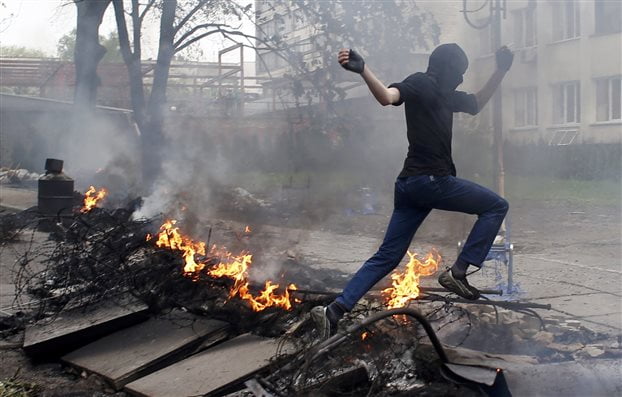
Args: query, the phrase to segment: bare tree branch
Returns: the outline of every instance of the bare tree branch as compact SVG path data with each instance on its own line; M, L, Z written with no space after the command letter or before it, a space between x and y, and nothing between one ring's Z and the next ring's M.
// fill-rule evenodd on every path
M237 43L238 42L227 35L240 36L244 38L257 40L259 42L266 45L270 50L276 50L277 48L272 46L267 42L255 36L243 33L239 31L233 31L221 28L224 26L231 27L227 25L214 24L214 30L203 33L188 40L182 44L178 41L176 44L181 44L178 48L176 45L175 51L176 53L182 50L192 44L206 37L216 33L220 33L224 36Z
M174 33L177 34L182 27L187 23L198 10L210 0L200 0L195 7L191 10L186 15L174 28Z
M141 57L141 33L142 21L144 16L146 12L149 8L153 4L155 0L151 0L141 14L139 16L139 9L140 5L138 0L132 0L132 14L133 30L134 52L135 56Z
M155 0L150 0L146 5L142 12L140 14L138 18L138 19L141 23L142 21L146 15L149 9L155 4ZM138 10L138 5L139 7L138 1L136 0L136 10Z
M123 0L112 0L117 27L118 33L119 45L120 51L124 60L126 64L130 64L133 53L130 48L129 37L125 16Z
M217 28L227 26L229 26L225 24L211 23L207 23L199 25L198 25L194 27L187 32L185 33L174 43L175 47L176 47L182 44L184 40L185 40L190 37L196 32L199 30L203 29L212 28L212 27Z

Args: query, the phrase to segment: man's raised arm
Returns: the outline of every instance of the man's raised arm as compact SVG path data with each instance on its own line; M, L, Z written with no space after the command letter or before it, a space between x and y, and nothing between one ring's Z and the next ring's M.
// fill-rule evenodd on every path
M495 52L496 62L496 69L490 78L481 90L475 94L475 95L479 111L483 108L493 95L495 91L512 65L513 59L513 54L505 45Z
M341 49L338 55L338 62L346 69L355 73L361 74L370 91L379 103L384 106L399 102L400 98L400 93L398 89L394 87L388 88L374 75L361 56L353 50Z

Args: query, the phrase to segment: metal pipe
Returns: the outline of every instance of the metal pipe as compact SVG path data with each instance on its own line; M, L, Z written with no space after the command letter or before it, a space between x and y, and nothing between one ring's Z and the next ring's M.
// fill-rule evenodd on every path
M503 301L481 299L474 301L461 298L449 298L445 297L420 295L416 300L437 301L443 300L455 303L461 303L487 305L493 305L510 309L521 309L526 308L551 310L551 304L541 304L529 302ZM314 295L337 296L339 293L334 292L315 290L305 290L297 289L295 290L288 290L290 294L295 293L306 295ZM490 290L481 290L480 292L487 294L499 293L500 296L502 291ZM431 288L426 290L420 290L423 292L430 291L434 289ZM446 291L446 290L439 288L435 288L435 290Z
M391 316L398 315L405 315L413 318L422 325L430 340L433 346L443 363L449 363L448 358L441 344L432 327L423 314L416 310L411 308L397 308L376 313L364 319L361 323L351 325L343 332L338 333L320 344L316 347L316 351L307 361L307 365L317 357L327 352L345 340L349 335L358 331L376 322Z
M492 300L481 300L473 301L465 299L459 298L445 298L445 299L454 303L466 303L486 305L492 305L510 309L521 309L525 308L538 309L543 309L550 310L552 305L548 304L542 304L527 302L498 301ZM420 297L419 300L442 300L441 298L437 297Z
M312 295L317 295L336 296L340 293L332 291L312 290L299 289L293 290L289 290L290 293L298 293ZM450 292L444 288L436 287L419 287L420 292L424 293L431 292ZM479 291L481 294L490 295L504 295L502 290L483 289ZM374 292L378 292L384 289L374 288L369 291Z

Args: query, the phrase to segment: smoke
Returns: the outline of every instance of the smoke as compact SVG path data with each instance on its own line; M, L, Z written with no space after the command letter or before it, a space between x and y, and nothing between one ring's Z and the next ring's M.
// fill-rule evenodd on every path
M97 171L111 166L128 181L125 187L121 187L126 194L129 190L129 186L135 183L136 176L131 163L118 158L135 158L137 149L136 139L126 114L97 112L93 114L74 116L74 106L34 99L24 99L19 97L5 96L2 101L12 112L3 113L2 132L3 148L8 156L2 158L2 165L12 167L19 166L43 173L43 168L46 158L55 158L64 160L64 172L76 180L76 187L80 189L93 183L93 178ZM42 112L30 112L30 106L38 106L46 110Z

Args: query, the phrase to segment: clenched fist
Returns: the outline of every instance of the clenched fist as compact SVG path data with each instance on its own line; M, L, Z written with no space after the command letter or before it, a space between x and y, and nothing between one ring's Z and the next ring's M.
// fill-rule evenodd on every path
M510 49L505 45L497 50L495 54L497 67L500 70L507 72L510 68L513 62L514 55Z
M363 72L365 63L362 57L358 53L351 49L342 49L338 55L338 61L345 69L359 74Z

